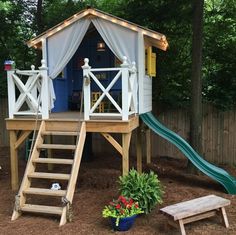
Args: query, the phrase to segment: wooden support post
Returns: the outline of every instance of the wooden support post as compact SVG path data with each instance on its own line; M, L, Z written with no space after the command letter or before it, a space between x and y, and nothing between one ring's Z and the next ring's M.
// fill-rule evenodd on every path
M91 100L91 89L89 73L91 68L89 65L89 59L85 57L84 62L85 63L82 67L83 71L83 76L84 90L83 95L84 93L84 99L83 97L84 103L84 120L89 120L90 118Z
M42 108L42 119L49 119L49 94L49 86L50 78L48 76L48 71L47 73L48 68L46 66L46 62L47 61L43 60L41 62L42 64L40 68L39 66L40 73L42 77L42 88L41 92Z
M129 171L129 149L131 137L131 134L132 132L128 133L123 133L122 136L122 163L123 175L127 175Z
M9 118L14 118L15 108L16 97L15 90L15 85L12 75L16 72L13 70L9 71L7 71L7 80L8 86L7 84L8 90L8 106Z
M142 142L142 138L141 127L139 126L136 130L136 146L137 162L137 171L140 173L142 173L142 145L141 147Z
M146 163L149 164L151 163L151 132L149 128L147 129L145 135L146 133Z
M122 120L128 120L129 118L129 110L127 98L129 96L128 93L129 88L128 85L129 69L129 65L127 61L127 57L124 56L123 59L123 63L121 64L122 78Z
M13 130L9 132L10 138L10 152L11 170L11 184L12 190L17 190L19 186L18 177L18 152L16 147L15 149L15 144L17 140L17 136L15 131Z

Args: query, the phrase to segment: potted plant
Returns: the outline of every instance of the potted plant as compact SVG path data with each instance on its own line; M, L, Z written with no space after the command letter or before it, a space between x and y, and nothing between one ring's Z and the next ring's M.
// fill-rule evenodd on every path
M102 212L104 218L110 218L112 226L113 229L119 231L125 231L129 230L132 226L134 222L137 215L143 213L143 211L139 208L139 204L132 199L131 198L127 198L121 195L118 199L111 202L106 206L105 207Z
M131 169L128 175L122 176L119 177L120 193L126 197L130 197L134 200L139 202L139 206L146 214L150 212L158 203L162 203L162 197L164 192L160 182L158 179L157 175L152 171L149 172L151 173L143 173L139 174L135 169Z

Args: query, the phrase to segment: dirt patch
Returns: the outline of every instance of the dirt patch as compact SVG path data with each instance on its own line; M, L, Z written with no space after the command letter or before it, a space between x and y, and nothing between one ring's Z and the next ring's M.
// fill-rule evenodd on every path
M182 160L176 160L166 157L156 158L153 163L145 168L145 170L152 169L157 173L165 189L164 202L161 206L156 207L149 215L143 215L138 217L133 228L129 231L125 233L111 231L109 221L101 217L101 212L105 204L118 195L118 187L117 183L118 177L121 171L121 160L119 156L94 156L92 162L82 162L73 203L73 222L58 228L59 219L55 217L32 215L27 215L21 216L17 221L11 221L11 217L15 193L10 190L10 179L9 148L0 148L0 155L0 193L0 234L8 235L21 234L32 234L36 235L41 234L84 234L88 235L93 234L137 234L141 235L160 234L179 234L178 230L168 225L166 219L159 211L160 207L210 194L214 194L231 200L231 206L226 208L230 225L230 229L226 229L222 224L219 217L207 219L186 225L186 230L187 234L199 235L236 234L236 197L224 193L224 189L219 185L204 175L190 175L186 173L186 161ZM22 157L19 161L20 170L19 174L22 179L26 162L25 161ZM228 170L236 177L236 169L232 167L223 166ZM132 158L131 163L136 162Z

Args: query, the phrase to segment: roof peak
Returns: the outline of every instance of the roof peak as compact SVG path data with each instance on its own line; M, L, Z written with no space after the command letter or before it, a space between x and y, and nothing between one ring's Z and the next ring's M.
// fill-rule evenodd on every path
M36 46L42 42L40 41L42 41L51 36L55 34L79 20L83 18L88 18L86 17L92 16L96 17L109 21L113 23L137 32L141 32L144 36L148 36L154 40L159 41L160 46L157 46L161 49L166 50L168 43L167 43L165 35L141 26L123 19L118 17L102 11L91 7L92 6L87 6L87 8L75 14L69 18L60 23L41 34L26 43L29 47Z

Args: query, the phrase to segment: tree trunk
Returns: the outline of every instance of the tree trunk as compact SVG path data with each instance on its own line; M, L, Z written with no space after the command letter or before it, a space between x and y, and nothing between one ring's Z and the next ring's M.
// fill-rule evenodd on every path
M38 0L37 3L37 9L35 17L36 21L36 26L37 34L38 34L42 33L43 29L42 13L43 9L43 0ZM36 63L36 67L40 66L41 64L42 53L41 50L37 50Z
M192 58L191 81L191 101L190 124L190 142L193 148L200 154L202 153L202 82L201 78L202 58L202 42L203 20L203 16L204 0L193 0L193 31L192 54ZM188 170L193 173L196 173L196 170L190 162L188 162Z

